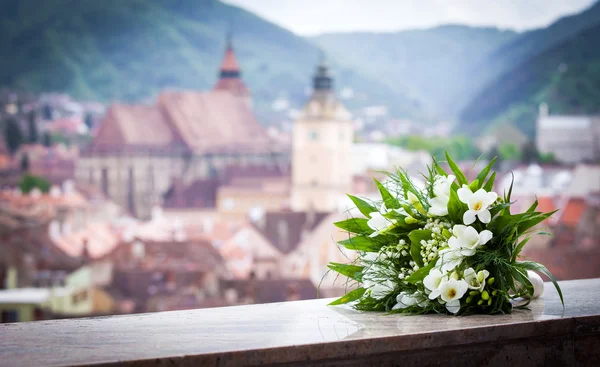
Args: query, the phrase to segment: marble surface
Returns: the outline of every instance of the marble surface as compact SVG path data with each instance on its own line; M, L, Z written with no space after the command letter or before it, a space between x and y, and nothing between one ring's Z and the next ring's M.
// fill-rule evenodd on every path
M119 316L9 324L0 325L0 365L13 366L106 364L125 362L129 365L163 364L178 363L226 366L329 360L337 360L403 351L525 338L550 337L581 332L586 335L600 335L600 279L560 282L566 302L564 310L552 285L547 282L545 296L530 304L531 310L518 310L509 315L456 317L435 315L419 316L386 315L379 313L358 312L344 306L325 306L330 300L317 300Z

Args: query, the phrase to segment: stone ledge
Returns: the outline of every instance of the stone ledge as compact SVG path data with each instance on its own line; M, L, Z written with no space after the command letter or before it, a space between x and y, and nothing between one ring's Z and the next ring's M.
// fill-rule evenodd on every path
M405 316L358 312L346 307L327 307L328 300L318 300L132 315L0 325L0 365L20 366L51 365L125 364L130 366L167 365L173 364L227 366L277 364L312 365L422 365L431 364L492 365L521 364L600 365L600 327L600 279L560 282L567 302L564 311L552 284L546 283L546 295L530 305L531 310L518 310L510 315L454 317L434 315L420 316Z

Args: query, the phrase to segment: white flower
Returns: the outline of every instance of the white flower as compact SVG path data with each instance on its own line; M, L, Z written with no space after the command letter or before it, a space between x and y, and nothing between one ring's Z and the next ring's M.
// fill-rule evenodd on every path
M386 218L379 212L370 213L371 218L367 221L367 225L375 231L369 236L374 237L384 232L394 225L394 222Z
M428 302L425 296L419 292L416 292L412 294L409 294L405 292L401 292L396 298L397 304L391 309L403 309L414 305L418 305L419 307L423 307L427 306Z
M448 282L444 282L440 285L441 299L446 302L446 307L450 312L455 313L459 312L460 306L460 300L468 289L467 283L463 280L457 280L452 278L447 281Z
M488 209L489 206L495 202L498 196L495 192L487 192L483 189L480 189L474 193L471 190L467 185L463 185L457 192L459 198L463 203L467 204L469 209L464 213L463 220L464 224L468 225L474 223L476 215L482 223L489 223L491 219L491 215Z
M449 302L448 301L445 305L448 311L455 314L460 310L460 300L456 300Z
M397 277L395 271L380 264L385 263L388 258L387 253L381 252L379 253L367 253L362 258L366 265L363 276L363 287L369 291L370 296L376 299L382 299L394 290L396 286L396 282L392 280Z
M395 225L395 221L389 219L384 217L389 211L386 207L384 202L378 212L373 212L369 214L371 218L367 221L367 225L375 231L368 237L375 237L380 234L385 232Z
M485 286L485 281L489 276L489 272L486 270L482 270L476 273L473 268L469 268L464 271L464 279L467 283L470 289L474 289L482 292Z
M478 233L476 229L470 226L458 225L453 226L453 236L448 241L449 248L455 251L460 251L461 254L465 256L472 256L475 252L476 248L487 243L493 236L492 232L488 230L483 230L482 232Z
M434 196L430 201L429 215L436 216L444 216L448 215L448 211L447 207L450 196L450 191L452 183L455 180L455 176L451 175L449 176L436 176L434 180L433 188Z
M409 203L413 205L421 202L419 200L417 197L414 193L410 192L408 192L407 196Z
M429 299L433 299L437 298L440 294L439 288L441 283L442 283L445 277L447 281L447 275L443 274L438 268L434 268L430 270L428 275L424 278L423 283L426 288L432 292L429 295Z
M371 287L371 297L375 298L376 299L382 299L389 294L393 292L396 287L396 283L388 279L389 280L386 280L382 283L378 283Z
M460 250L456 250L448 248L439 251L439 257L436 263L436 267L440 268L442 272L446 273L451 271L457 267L461 264L464 258Z

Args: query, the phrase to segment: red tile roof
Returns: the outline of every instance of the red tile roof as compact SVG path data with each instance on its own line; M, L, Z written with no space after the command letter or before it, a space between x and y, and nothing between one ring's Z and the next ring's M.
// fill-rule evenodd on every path
M558 220L559 224L573 227L577 226L580 222L586 209L586 204L585 199L572 197L568 201L563 210L560 211L560 216Z
M215 91L227 91L237 96L244 96L249 95L249 91L243 81L239 78L220 78L214 88Z

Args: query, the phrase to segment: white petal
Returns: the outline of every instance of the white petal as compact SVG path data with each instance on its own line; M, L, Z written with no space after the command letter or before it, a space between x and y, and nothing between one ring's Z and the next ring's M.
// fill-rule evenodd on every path
M480 201L484 202L485 201L487 197L487 193L485 190L481 189L480 189L476 191L471 198L471 201Z
M478 243L479 239L479 234L478 234L476 229L472 227L468 227L467 226L460 241L463 248L472 248Z
M433 300L440 296L440 291L437 289L433 291L429 294L429 299Z
M481 222L486 224L490 222L491 220L491 214L489 210L483 210L476 214Z
M493 235L491 231L487 230L483 230L483 231L479 233L479 243L482 245L486 244L488 241L492 239Z
M448 198L440 197L435 197L430 200L430 204L431 206L429 210L429 214L431 215L438 216L444 216L448 215L448 211L447 206L448 202Z
M472 191L470 189L467 185L463 185L461 189L460 187L457 191L458 196L461 202L466 203L468 203L473 195Z
M467 226L458 224L453 227L453 234L457 237L462 237L464 232L467 228Z
M464 224L469 225L475 222L475 211L471 210L467 210L464 214L463 216L463 220Z
M448 311L454 314L458 313L460 309L460 300L456 299L458 300L449 301L451 302L446 303L446 307Z
M448 244L451 250L459 250L461 246L460 247L460 242L457 238L453 236L448 240Z
M496 201L498 197L497 193L493 192L490 192L486 193L486 196L484 204L487 206L491 205Z

